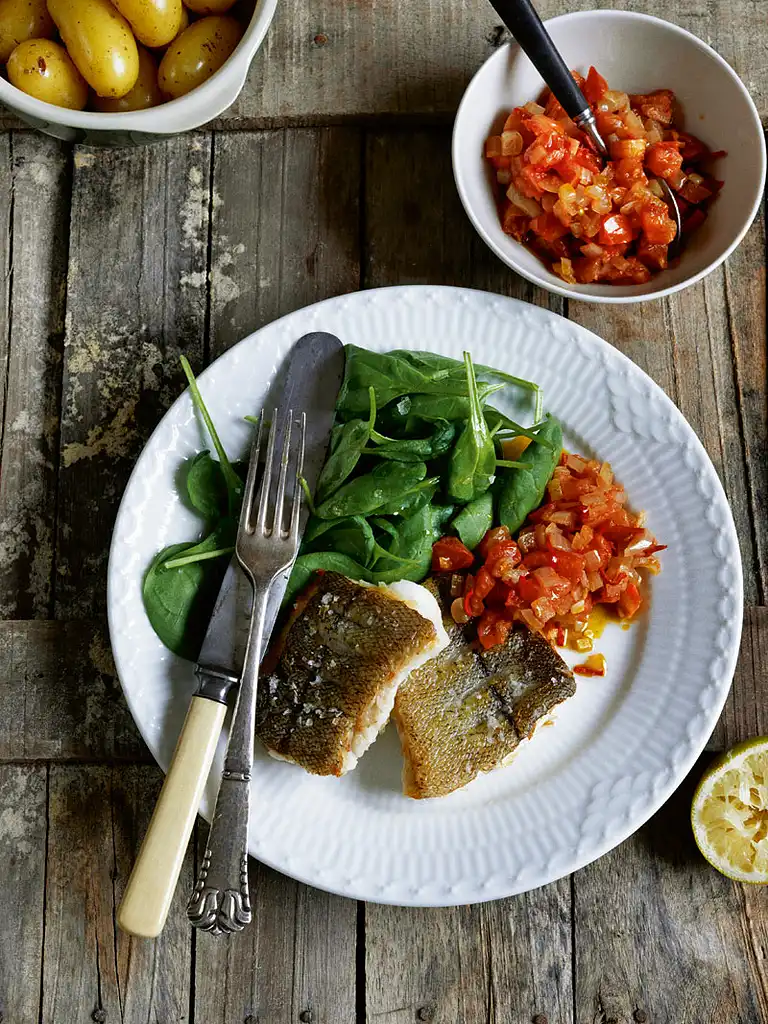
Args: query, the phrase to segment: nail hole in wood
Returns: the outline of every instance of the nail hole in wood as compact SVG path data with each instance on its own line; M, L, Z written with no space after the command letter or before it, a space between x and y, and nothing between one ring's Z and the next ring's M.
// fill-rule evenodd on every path
M312 1024L313 1019L311 1010L307 1009L300 1012L299 1016L299 1020L304 1024Z
M107 1019L107 1014L105 1010L101 1008L97 1008L92 1012L91 1017L95 1024L103 1024Z
M318 46L325 46L328 42L328 36L323 33L319 33L314 36L313 43Z
M544 1014L536 1013L532 1019L532 1024L548 1024L548 1017Z
M645 1024L648 1020L648 1015L644 1010L640 1009L636 1009L633 1014L633 1017L637 1024Z
M417 1009L417 1020L429 1022L433 1020L435 1013L434 1007L424 1006Z

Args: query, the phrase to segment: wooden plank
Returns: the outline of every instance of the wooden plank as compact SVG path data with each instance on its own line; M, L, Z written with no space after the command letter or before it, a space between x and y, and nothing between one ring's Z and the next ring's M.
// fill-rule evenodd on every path
M711 869L696 850L688 824L692 792L706 764L705 758L662 810L640 832L606 856L573 876L574 885L576 1021L599 1024L643 1022L685 1024L758 1024L768 1016L768 989L764 945L767 921L765 902Z
M359 234L359 202L361 159L361 135L349 128L217 135L214 150L212 243L211 248L211 354L214 358L248 333L293 310L323 298L357 289L360 275Z
M52 583L60 391L64 325L69 199L69 157L63 145L40 135L20 133L12 137L13 188L12 265L10 304L10 348L7 366L7 394L0 475L0 618L46 617L50 610Z
M393 0L379 0L375 3L340 4L331 0L320 0L279 9L262 51L255 58L245 88L233 106L214 122L217 128L269 127L287 123L325 123L397 114L419 119L449 118L473 73L505 36L497 16L483 0L462 0L447 7L438 0L417 0L405 5ZM764 118L768 112L768 66L755 55L754 42L764 28L763 14L755 0L734 0L726 6L701 0L680 0L672 7L668 0L624 0L615 6L657 15L685 27L715 47L733 66L748 86ZM544 18L571 11L593 9L595 0L539 0L536 7Z
M367 141L365 160L365 255L362 280L367 288L409 283L469 286L519 298L563 313L563 300L532 285L512 272L495 257L476 234L463 211L454 185L450 160L450 135L444 128L416 132L400 130L370 134Z
M0 444L4 427L4 408L6 393L6 370L9 354L9 322L11 250L12 194L11 139L10 135L0 135L0 236L5 242L0 249Z
M102 1010L101 1020L131 1022L188 1020L190 937L184 914L184 895L191 883L193 862L188 858L167 929L158 940L132 940L118 932L113 918L140 834L144 831L160 781L160 773L154 768L112 769L100 766L52 766L50 780L46 922L42 990L42 1024L99 1019L91 1014Z
M241 337L277 316L308 303L359 286L359 207L361 148L359 132L343 129L312 131L301 130L215 137L211 258L211 355L218 355ZM226 941L202 934L197 937L194 1019L211 1024L248 1020L249 1024L291 1024L308 1011L312 1020L348 1024L355 1020L355 960L356 904L306 887L255 863L251 863L251 886L254 897L254 925ZM207 836L208 825L200 823L201 841Z
M763 211L741 245L725 264L725 296L733 361L735 365L736 398L738 402L740 430L743 438L749 497L749 507L755 538L755 547L758 575L757 600L762 604L768 603L768 377L766 334L768 326L766 314L766 231Z
M3 883L0 887L0 918L3 922L0 949L0 1012L6 1022L37 1021L39 1016L41 967L42 963L46 832L46 767L31 765L0 765L0 862L3 866Z
M355 961L356 903L299 884L251 860L250 883L254 909L253 922L247 929L228 938L226 942L202 932L196 938L195 1019L210 1024L229 1024L245 1020L250 1024L295 1024L296 1020L345 1024L355 1023ZM202 854L208 826L200 822L198 857Z
M414 1021L445 1021L479 1024L492 1021L527 1021L543 1018L561 1024L572 1022L570 882L566 879L522 896L469 907L422 910L367 904L365 914L366 1021L390 1024L409 1024ZM401 956L404 948L410 950L407 957Z
M293 125L316 125L401 116L419 123L450 120L465 88L477 68L506 37L498 18L485 0L460 0L447 6L436 0L339 3L335 0L306 1L279 8L261 51L256 55L243 90L233 105L211 124L218 129L259 129ZM673 7L668 0L620 0L615 7L652 14L681 25L712 45L735 69L749 89L764 120L768 115L768 64L754 47L765 28L761 0L732 0L727 5L706 0L677 0ZM537 7L544 19L570 11L594 9L594 0L538 0ZM17 119L0 113L0 128L19 127Z
M768 607L745 608L740 655L733 682L733 686L720 719L708 745L708 749L726 749L748 738L768 733L768 678L765 673L768 662Z
M116 956L122 1008L121 1024L179 1024L190 1019L190 990L193 935L186 914L186 902L192 890L194 873L194 841L191 841L165 927L158 940L133 939L118 930L116 934ZM115 853L114 906L119 905L139 845L144 835L163 780L162 772L156 767L132 767L112 772L111 811Z
M76 148L74 162L61 436L61 459L56 557L55 613L58 618L90 618L101 613L105 604L105 573L109 541L117 505L135 457L164 410L183 388L178 353L183 350L198 364L202 356L206 309L206 293L184 287L185 280L206 274L207 258L210 160L210 136L191 135L153 146L116 150Z
M106 760L152 760L132 720L118 684L105 625L91 622L16 621L0 623L0 759Z

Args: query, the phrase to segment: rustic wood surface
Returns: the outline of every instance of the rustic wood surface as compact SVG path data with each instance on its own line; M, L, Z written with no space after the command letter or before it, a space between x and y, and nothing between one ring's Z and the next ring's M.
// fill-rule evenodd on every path
M511 274L479 241L461 210L450 171L449 124L462 90L478 64L506 37L485 0L283 4L239 100L208 129L149 148L107 151L62 145L1 118L0 179L0 859L0 1021L4 1024L174 1024L409 1024L757 1024L768 1019L768 916L762 891L732 883L707 867L693 845L687 818L692 788L711 755L706 753L668 804L629 841L577 874L524 896L471 907L423 911L359 904L314 890L252 862L256 923L228 942L189 932L179 891L162 939L134 941L116 931L115 910L162 778L131 719L115 676L105 623L105 577L109 537L122 490L142 444L182 386L177 356L183 350L199 368L254 329L306 303L359 288L410 282L462 284L523 298L570 317L613 343L649 373L681 408L707 448L731 501L742 551L746 608L741 653L732 691L709 747L716 750L768 730L768 403L766 397L766 231L764 211L726 266L679 296L637 307L592 306L551 297ZM686 26L716 47L743 77L765 119L768 113L765 0L539 1L544 16L597 6L641 8ZM194 835L184 864L184 889L190 885L202 836Z

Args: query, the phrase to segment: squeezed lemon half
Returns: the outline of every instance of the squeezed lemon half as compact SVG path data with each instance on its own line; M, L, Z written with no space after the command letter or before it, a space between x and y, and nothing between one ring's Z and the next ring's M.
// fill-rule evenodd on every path
M706 772L697 789L692 802L691 818L695 840L702 854L718 871L735 880L752 883L768 883L768 737L758 737L738 745L718 759Z

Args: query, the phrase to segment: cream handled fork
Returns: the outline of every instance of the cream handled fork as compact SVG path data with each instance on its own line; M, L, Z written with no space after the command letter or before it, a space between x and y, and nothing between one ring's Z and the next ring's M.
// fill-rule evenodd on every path
M236 555L254 589L249 638L229 738L222 776L205 851L193 894L188 904L188 916L194 926L216 934L241 930L252 918L248 879L248 833L257 687L265 619L270 589L274 581L291 566L297 554L300 538L301 488L297 482L302 473L306 432L306 415L303 411L295 423L292 409L287 413L275 410L268 436L265 466L255 508L257 468L264 429L263 413L252 449L236 544ZM275 459L276 437L284 421L285 429L274 503L270 503ZM293 491L289 524L284 526L284 509L289 472ZM298 444L292 452L291 441L294 425L298 427Z

